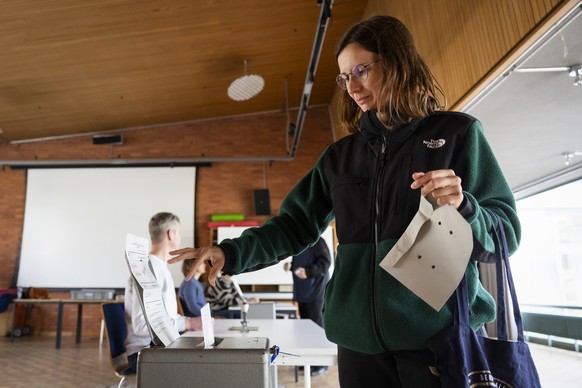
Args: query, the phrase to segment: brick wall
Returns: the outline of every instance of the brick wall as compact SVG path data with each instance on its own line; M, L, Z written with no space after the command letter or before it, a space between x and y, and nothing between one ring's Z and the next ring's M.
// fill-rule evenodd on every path
M70 160L118 158L122 159L151 158L226 157L286 156L286 117L284 111L250 116L234 117L154 128L139 129L123 132L124 144L119 146L93 145L91 136L85 136L0 146L0 160ZM272 213L276 214L284 196L298 180L311 168L327 145L333 141L328 106L309 109L307 114L296 158L289 162L229 162L215 163L210 167L198 168L197 173L196 206L196 244L208 244L210 237L206 224L211 214L227 212L244 213L247 219L264 221L266 217L254 215L254 190L263 188L263 173L265 169L270 196ZM0 262L0 288L8 288L11 283L20 248L20 241L22 233L26 187L26 172L22 170L13 170L7 167L0 170ZM37 333L54 334L56 329L56 304L31 308L28 322ZM98 335L100 327L100 312L98 306L85 305L83 311L83 335ZM73 334L76 320L76 306L65 306L63 328L63 335ZM51 298L68 297L68 292L52 292Z

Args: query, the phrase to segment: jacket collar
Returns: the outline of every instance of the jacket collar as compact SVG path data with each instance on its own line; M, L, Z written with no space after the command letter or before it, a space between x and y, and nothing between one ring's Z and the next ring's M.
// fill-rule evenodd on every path
M422 118L417 118L408 123L399 125L392 129L386 128L382 122L378 118L375 110L370 110L365 112L364 112L360 119L360 126L362 135L366 138L371 147L375 150L379 148L383 141L386 141L391 151L398 149L416 130Z

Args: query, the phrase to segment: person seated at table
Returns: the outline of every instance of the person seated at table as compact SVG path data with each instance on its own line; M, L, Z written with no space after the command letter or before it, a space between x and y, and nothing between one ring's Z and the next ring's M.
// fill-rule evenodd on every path
M204 293L204 285L199 281L200 277L205 271L205 266L200 266L194 276L188 281L184 279L181 284L178 291L178 295L184 311L184 315L188 317L197 317L201 316L201 309L207 302ZM185 277L189 272L194 260L190 259L184 261L182 267L182 271Z
M166 262L172 257L168 253L180 246L181 238L181 226L179 218L171 213L162 212L154 215L149 222L149 231L151 242L151 247L149 257L150 264L161 290L163 303L170 319L176 329L180 332L188 330L202 330L202 325L200 317L192 318L179 315L174 283ZM133 371L137 371L137 360L138 354L141 349L150 345L151 339L146 320L139 298L134 279L130 275L125 291L125 317L127 324L127 334L125 345L130 367Z
M240 310L230 310L229 307L241 306L244 301L255 303L259 302L259 299L255 298L250 298L248 299L243 296L237 284L235 287L235 280L230 275L225 275L217 278L214 286L209 285L206 290L206 298L212 311L212 315L216 317L221 316L225 318L239 319L241 316Z

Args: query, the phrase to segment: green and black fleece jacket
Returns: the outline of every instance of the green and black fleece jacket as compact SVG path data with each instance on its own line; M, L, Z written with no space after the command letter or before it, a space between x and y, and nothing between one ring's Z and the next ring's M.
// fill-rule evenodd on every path
M418 209L421 191L410 189L412 172L426 172L438 169L452 169L462 180L464 199L458 210L470 224L473 232L474 248L466 273L469 289L471 325L475 328L495 318L495 302L482 286L478 278L477 261L487 261L495 249L492 237L491 211L500 216L505 228L510 255L517 249L520 238L520 224L516 213L514 197L486 139L480 122L469 115L453 112L438 112L388 131L377 118L374 111L367 111L360 120L361 131L341 139L327 148L316 164L287 195L280 208L280 214L266 221L262 226L246 230L239 238L223 241L220 245L226 255L225 273L238 273L260 269L290 255L295 255L316 242L329 223L335 218L338 244L334 273L326 289L324 312L324 329L329 340L349 349L370 354L391 350L423 349L427 340L452 323L453 297L438 313L378 266L379 263L404 232Z

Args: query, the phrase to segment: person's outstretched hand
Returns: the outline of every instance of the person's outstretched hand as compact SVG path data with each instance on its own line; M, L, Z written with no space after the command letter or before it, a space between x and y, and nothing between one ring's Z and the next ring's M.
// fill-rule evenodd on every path
M184 248L173 251L170 252L170 255L178 255L167 261L172 264L188 259L195 259L194 262L185 278L188 281L194 276L199 266L203 264L206 260L209 266L208 280L210 284L214 286L216 278L220 273L225 264L225 258L223 250L217 246L208 246L210 247L190 248Z
M440 206L447 204L449 204L456 209L458 209L464 198L461 183L461 178L457 176L453 170L444 170L435 170L424 173L425 172L416 172L412 174L413 182L410 187L413 189L421 189L421 195L426 196L430 194L434 197Z
M203 330L202 322L201 317L187 317L186 320L185 327L187 331L196 331Z

